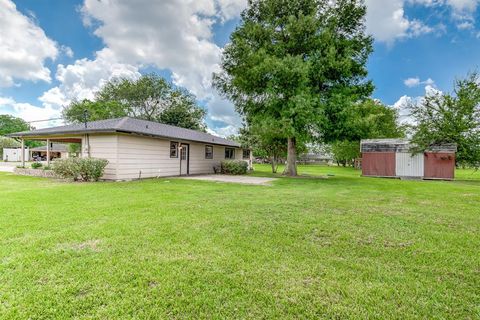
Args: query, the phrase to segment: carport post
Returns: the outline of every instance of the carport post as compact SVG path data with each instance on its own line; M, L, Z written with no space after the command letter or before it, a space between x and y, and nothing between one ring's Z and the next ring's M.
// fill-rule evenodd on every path
M50 166L50 139L47 139L47 166Z
M21 140L21 159L22 167L25 167L25 143L23 137Z

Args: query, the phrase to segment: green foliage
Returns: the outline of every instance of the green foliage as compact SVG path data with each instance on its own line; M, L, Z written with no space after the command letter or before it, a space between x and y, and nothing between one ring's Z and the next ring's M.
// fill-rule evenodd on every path
M205 131L204 118L207 112L197 104L195 96L183 88L176 87L157 74L147 74L135 80L124 78L111 80L96 94L95 101L86 100L73 103L64 109L62 113L64 118L69 122L80 123L84 121L84 110L88 111L88 117L90 121L129 116L140 119L158 122L190 129Z
M9 115L0 115L0 136L6 135L12 133L24 131L27 131L31 129L31 126L26 122L23 119Z
M50 166L45 166L44 165L43 170L52 170L52 167Z
M14 139L6 137L1 137L0 135L0 158L3 157L3 148L13 148L20 147L21 145L21 143Z
M343 141L338 141L331 144L331 151L336 162L344 166L349 165L353 165L355 159L360 157L360 141L349 141L345 140Z
M457 144L458 150L456 157L458 165L480 168L480 78L477 72L469 74L465 79L457 80L454 85L454 90L453 94L443 93L440 92L429 94L419 103L410 106L412 116L415 121L413 128L414 134L412 140L418 147L414 151L423 151L431 147L438 145L452 143Z
M34 169L38 169L42 167L43 166L41 162L34 162L31 164L31 168Z
M81 143L70 143L67 145L68 153L71 154L80 154L81 152Z
M364 80L367 74L366 61L372 50L372 38L365 34L364 20L366 9L362 2L355 0L342 0L333 2L313 0L253 0L242 14L241 23L231 35L231 43L226 46L221 64L222 72L214 76L214 85L226 97L234 102L237 110L243 115L249 126L260 127L290 141L292 146L297 142L306 142L324 134L323 129L328 126L323 123L329 121L335 126L337 109L328 117L326 113L331 106L342 109L367 96L372 92L373 86L370 82ZM288 163L295 162L295 152L288 152ZM294 167L288 166L295 171Z
M67 122L74 123L81 123L85 121L85 109L88 114L88 121L93 121L106 119L123 117L128 115L128 110L125 106L120 103L116 101L92 101L85 99L86 100L72 102L69 106L65 107L62 111L62 116Z
M246 174L248 170L248 166L247 162L240 160L226 160L221 162L221 173L224 174L237 175L241 175Z
M405 136L405 128L399 125L398 120L398 114L396 110L383 104L379 101L371 99L366 99L365 101L353 104L341 111L336 116L338 120L334 123L329 121L329 126L325 128L323 139L330 142L347 140L352 141L359 141L362 139L387 138L400 138Z
M104 175L104 170L108 163L108 161L104 159L86 158L70 158L57 160L53 163L53 170L55 174L63 178L67 179L71 179L75 181L81 180L86 182L91 181L97 181Z

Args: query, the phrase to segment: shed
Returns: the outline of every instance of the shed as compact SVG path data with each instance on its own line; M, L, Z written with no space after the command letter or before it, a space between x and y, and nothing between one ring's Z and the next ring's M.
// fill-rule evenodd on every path
M362 165L362 176L386 177L418 179L431 179L454 180L456 144L446 144L434 146L422 153L413 154L411 150L415 146L405 139L370 139L361 141Z

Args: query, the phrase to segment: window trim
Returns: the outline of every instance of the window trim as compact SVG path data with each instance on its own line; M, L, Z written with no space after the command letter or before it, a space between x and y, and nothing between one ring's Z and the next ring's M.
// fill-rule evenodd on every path
M213 145L205 145L205 159L212 160L214 157L214 149ZM209 158L207 155L207 148L210 147L211 149L211 155Z
M250 159L251 151L250 149L242 149L242 159L244 160L248 160ZM248 152L248 156L246 158L245 155L246 150Z
M225 150L224 158L230 160L236 159L235 158L235 148L226 147ZM232 150L232 157L228 158L226 156L227 150L229 150L227 149Z
M178 153L179 149L178 150L179 146L179 142L174 141L170 141L170 148L169 150L170 154L170 158L178 158L179 156L179 151ZM172 156L172 144L175 144L175 156Z

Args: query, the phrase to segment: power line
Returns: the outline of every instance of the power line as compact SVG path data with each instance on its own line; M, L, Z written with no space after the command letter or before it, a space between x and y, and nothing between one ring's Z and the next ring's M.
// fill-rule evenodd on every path
M37 120L31 121L27 121L27 123L45 122L50 121L63 120L63 118L50 118L52 119Z

